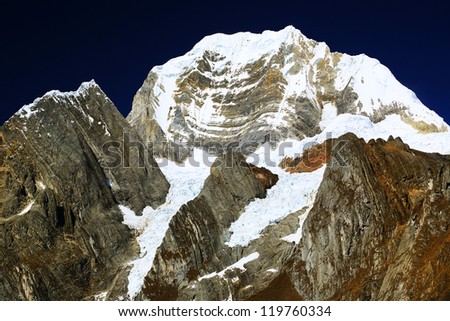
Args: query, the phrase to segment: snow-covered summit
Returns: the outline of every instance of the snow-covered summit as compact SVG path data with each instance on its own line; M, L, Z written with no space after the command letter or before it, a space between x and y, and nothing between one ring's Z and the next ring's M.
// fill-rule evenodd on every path
M363 54L355 56L334 52L324 43L309 39L291 25L279 31L265 31L260 34L242 32L230 35L216 34L204 38L184 55L170 60L166 64L153 68L135 97L132 111L128 118L146 140L165 139L195 145L195 141L215 140L220 142L243 141L263 142L269 135L279 141L289 138L297 140L319 134L332 118L342 114L362 115L368 117L375 125L390 115L398 115L403 123L408 124L421 133L447 132L450 128L439 115L425 106L412 91L402 85L380 61ZM396 128L392 128L394 137Z
M307 40L300 31L291 26L289 26L279 31L273 31L267 30L259 34L248 32L240 32L232 35L220 33L215 34L204 37L201 41L196 44L191 51L186 54L189 56L195 56L206 51L211 51L219 54L230 60L233 64L246 63L250 62L263 56L263 55L276 53L283 44L292 44L300 40Z

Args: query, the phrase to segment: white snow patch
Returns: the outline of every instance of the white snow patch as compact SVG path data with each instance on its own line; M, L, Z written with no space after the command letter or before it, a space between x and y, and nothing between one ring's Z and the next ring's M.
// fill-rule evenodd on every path
M284 29L279 31L265 31L261 34L256 34L248 32L242 32L230 35L219 33L205 37L198 43L194 47L186 56L198 56L206 50L216 52L225 57L224 61L231 61L233 66L237 67L242 64L246 64L250 62L261 58L263 55L276 53L279 49L282 43L291 43L299 38L306 39L300 31L291 26L289 26Z
M62 92L58 90L52 90L48 92L43 96L34 100L33 103L25 105L20 109L15 114L21 118L29 118L34 115L38 112L37 105L40 101L47 98L51 98L56 101L59 101L60 99L64 99L77 96L82 95L91 87L99 86L92 80L88 82L83 82L80 86L77 91Z
M165 160L158 160L159 166L171 185L169 192L166 199L166 203L155 209L149 206L144 209L142 216L136 216L134 212L125 206L121 205L119 206L124 216L124 221L129 227L138 231L139 235L137 239L140 247L140 257L129 264L133 267L132 268L129 275L128 295L132 300L138 294L142 287L144 279L152 267L153 262L157 249L161 244L169 226L170 221L182 205L195 198L200 192L203 186L204 181L209 176L210 168L201 160L207 157L210 161L216 158L194 149L193 156L181 165Z
M272 273L276 273L279 271L277 269L271 268L269 269L268 269L265 271Z
M105 135L110 137L111 135L111 134L106 125L104 126L105 134Z
M21 216L22 216L29 212L33 205L34 205L35 201L34 200L30 202L21 212L16 215Z
M347 133L354 133L357 137L362 138L367 142L372 139L376 139L380 138L386 140L391 136L400 138L413 149L419 150L424 152L433 153L450 154L450 132L445 132L424 134L420 133L411 126L403 121L399 115L389 115L383 121L374 124L368 117L364 116L348 114L342 114L331 120L321 133L315 136L304 139L300 141L291 139L285 141L278 144L277 148L271 148L266 144L262 146L254 153L249 156L246 160L258 166L264 166L271 170L276 167L286 156L295 157L301 156L304 151L316 144L319 144L331 138L337 138Z
M331 103L325 103L322 110L322 118L319 124L319 125L322 131L337 115L337 108Z
M302 232L303 224L313 206L314 201L312 201L306 211L300 215L299 216L299 226L296 232L286 236L281 239L291 243L299 244L300 241L302 236ZM314 194L313 198L314 200L317 193L317 190Z
M36 106L36 104L38 101L39 100L35 100L33 103L26 105L25 105L16 113L22 118L30 118L30 117L38 112L38 110Z
M449 128L442 118L423 104L412 91L401 84L386 66L382 65L378 60L363 54L355 56L351 56L344 54L341 59L337 68L338 72L335 83L336 89L341 90L351 82L354 90L358 95L358 99L362 104L362 108L360 112L364 111L370 115L375 110L394 103L398 103L406 107L412 118L418 121L423 121L429 124L434 124L439 127L442 126Z
M372 139L380 138L387 140L389 136L399 137L412 148L425 152L435 152L443 154L450 154L450 132L445 132L424 134L420 133L411 126L403 121L399 115L388 115L385 120L375 124L367 117L348 114L341 114L331 121L321 134L312 139L318 142L322 142L327 139L326 134L330 137L336 138L346 133L351 132L357 136L364 139L366 142Z
M120 209L123 215L123 223L130 227L132 229L138 230L138 231L143 228L142 216L136 216L135 212L133 211L129 208L125 206L121 205L119 205L119 209Z
M374 124L368 117L348 114L341 114L334 118L327 118L327 124L322 133L302 141L288 140L279 144L277 148L271 149L268 144L263 145L253 154L248 157L247 161L258 166L264 166L280 177L278 183L270 189L265 199L257 199L248 205L237 221L232 223L230 229L231 235L230 239L226 244L231 247L236 246L247 246L249 242L259 237L262 230L267 226L278 222L289 214L299 210L306 206L310 207L314 202L315 195L322 180L325 167L311 173L289 174L279 168L278 164L287 156L296 157L315 144L321 143L330 138L336 138L350 132L366 141L379 138L387 140L390 135L399 136L412 148L426 152L438 152L442 154L450 154L450 132L441 133L421 134L411 126L403 121L399 115L389 115L381 122ZM299 218L299 227L296 232L283 238L285 241L298 243L301 238L301 230L310 208Z
M228 271L235 269L239 269L244 272L246 271L245 267L245 263L246 264L259 258L259 254L258 252L254 252L254 253L242 258L234 264L227 267L221 271L219 272L214 272L199 278L197 279L200 281L204 279L207 279L215 277L215 276L224 277L225 273Z
M108 294L108 292L104 292L100 293L96 295L94 295L94 301L105 301Z
M326 166L323 166L312 173L287 173L283 170L277 167L268 168L279 176L279 180L275 186L268 190L266 198L255 200L248 205L245 210L236 221L231 224L230 231L232 234L230 239L226 244L231 247L238 246L247 246L251 241L260 237L261 231L270 225L276 224L288 215L314 203L315 195L321 183Z
M45 190L46 188L45 184L41 181L37 181L37 185L40 189Z

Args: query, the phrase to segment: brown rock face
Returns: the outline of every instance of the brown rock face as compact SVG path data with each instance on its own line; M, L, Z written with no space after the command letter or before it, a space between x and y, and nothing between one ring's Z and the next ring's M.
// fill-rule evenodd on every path
M278 181L278 175L274 174L270 171L267 169L262 167L258 167L251 164L247 164L252 172L261 183L264 187L266 189L268 189L275 185Z
M347 166L328 166L313 208L310 212L303 228L303 238L293 259L293 265L289 268L295 288L302 298L311 300L449 300L450 296L450 194L449 190L450 168L450 157L436 154L427 154L412 150L399 139L370 141L366 144L351 133L339 138L348 142L340 152Z
M334 141L332 140L328 140L323 143L314 146L306 150L301 157L294 158L290 157L287 157L280 163L280 167L291 173L313 172L321 167L325 164L328 164L331 159L331 155Z

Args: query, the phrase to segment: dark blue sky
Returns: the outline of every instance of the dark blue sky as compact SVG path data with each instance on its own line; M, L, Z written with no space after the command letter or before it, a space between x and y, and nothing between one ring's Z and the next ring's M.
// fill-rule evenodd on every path
M332 51L338 51L354 54L364 53L378 59L392 71L399 81L414 91L424 104L434 110L450 123L448 78L450 74L450 21L444 1L423 1L419 3L386 1L377 1L370 5L362 1L271 1L269 7L260 1L194 2L152 1L36 1L2 0L0 5L1 73L1 124L23 105L53 89L65 91L77 89L81 82L95 79L124 115L128 114L134 94L141 85L150 69L190 50L196 42L206 35L218 32L231 33L242 31L262 32L267 29L278 30L292 24L310 38L327 42Z

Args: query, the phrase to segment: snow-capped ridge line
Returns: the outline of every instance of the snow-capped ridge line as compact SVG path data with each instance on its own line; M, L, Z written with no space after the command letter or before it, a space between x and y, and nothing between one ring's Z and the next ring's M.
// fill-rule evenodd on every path
M97 84L94 79L90 80L91 81L82 82L77 90L73 91L69 91L63 92L59 90L51 90L47 92L42 96L35 99L32 103L22 106L14 115L24 118L28 118L37 113L39 111L34 108L38 105L37 104L45 99L54 98L60 98L64 99L69 97L73 97L82 95L87 92L91 88L96 88L103 92L98 84Z
M207 35L194 46L190 52L194 52L198 50L210 48L211 47L215 49L220 48L226 48L230 46L230 48L234 48L233 45L240 44L244 44L249 41L262 40L272 39L280 44L287 41L292 40L294 36L301 36L306 38L301 32L301 31L290 25L278 31L269 30L265 30L261 33L245 32L239 32L231 34L221 33L216 33L211 35Z

